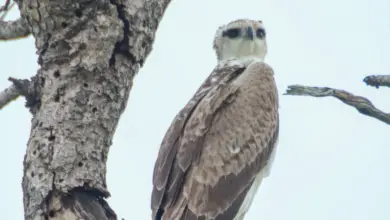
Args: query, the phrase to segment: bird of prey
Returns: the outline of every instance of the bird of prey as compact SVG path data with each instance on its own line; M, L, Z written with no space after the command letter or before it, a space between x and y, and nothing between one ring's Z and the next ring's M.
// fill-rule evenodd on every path
M257 190L263 179L268 176L275 153L279 130L278 96L273 69L263 61L267 53L266 32L262 21L240 19L231 22L218 28L214 41L214 48L216 52L218 63L216 67L187 104L175 117L162 142L155 165L153 173L153 189L151 198L152 220L242 220L248 211Z

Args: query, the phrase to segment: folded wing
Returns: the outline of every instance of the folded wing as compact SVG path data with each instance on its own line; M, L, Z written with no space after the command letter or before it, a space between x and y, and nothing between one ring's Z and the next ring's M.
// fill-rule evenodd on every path
M153 179L152 206L152 220L189 220L202 219L231 220L236 219L237 214L247 208L242 205L255 179L263 168L265 168L274 148L278 134L277 93L272 70L269 66L263 63L255 63L245 68L241 65L227 65L217 67L182 111L177 116L168 131L163 141L155 166Z

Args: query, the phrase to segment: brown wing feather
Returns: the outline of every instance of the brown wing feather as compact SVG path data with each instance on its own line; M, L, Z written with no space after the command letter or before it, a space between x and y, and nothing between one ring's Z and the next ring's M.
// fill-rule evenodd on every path
M163 190L154 189L152 198L160 198L152 202L154 220L160 220L155 217L158 210L164 210L163 220L197 220L209 218L220 220L232 220L237 213L255 177L266 164L275 144L278 131L278 116L277 112L278 104L276 86L273 79L273 71L269 66L263 63L251 64L235 81L230 82L234 77L222 78L193 108L187 118L175 142L174 149L174 156L165 155L172 158L170 173L159 173L170 177Z
M155 219L159 209L165 209L165 207L169 207L175 202L176 196L181 190L181 186L187 169L180 168L177 162L176 157L177 152L180 145L180 137L182 136L186 123L199 103L210 91L213 88L225 78L228 78L236 75L240 73L244 70L244 66L239 64L233 65L222 64L216 67L209 77L208 77L185 107L177 114L166 134L162 142L158 156L155 164L153 176L153 187L151 207L152 209L152 218ZM189 149L196 149L197 144L192 142L193 146ZM197 139L195 142L199 142Z

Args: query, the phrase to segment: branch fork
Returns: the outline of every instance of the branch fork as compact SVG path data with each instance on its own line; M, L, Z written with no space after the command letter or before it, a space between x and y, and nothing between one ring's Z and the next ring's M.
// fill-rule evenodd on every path
M25 106L30 109L31 113L35 112L35 107L39 107L39 95L38 97L39 92L37 89L35 77L32 77L31 80L23 79L18 79L11 77L7 79L13 83L10 87L9 87L0 93L0 110L4 108L6 105L15 100L20 96L24 96L26 98L26 102Z

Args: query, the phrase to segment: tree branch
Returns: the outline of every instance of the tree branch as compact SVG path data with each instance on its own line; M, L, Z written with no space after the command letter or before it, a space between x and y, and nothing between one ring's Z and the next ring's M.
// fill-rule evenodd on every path
M1 21L0 19L0 40L10 40L27 37L31 32L30 33L30 28L28 24L24 18L20 17L20 18L14 21Z
M12 8L15 4L15 2L14 2L9 6L10 1L8 0L7 0L6 4L1 9L0 7L0 12L4 12L3 13L0 17L0 21L3 21L8 13Z
M372 86L378 88L381 86L384 87L390 87L390 75L372 75L364 78L363 80L367 85Z
M4 90L5 91L0 92L0 110L5 106L11 102L12 101L18 98L20 94L18 89L17 89L15 85L12 85L10 86Z
M16 100L20 95L25 97L26 99L26 104L25 106L29 108L31 113L34 113L39 102L38 91L36 86L37 82L36 81L36 77L32 77L31 80L23 79L18 79L11 77L10 76L8 80L12 82L14 84L5 89L4 91L0 92L0 110L6 106L8 104L14 100Z
M30 28L28 24L24 18L20 18L15 21L4 21L5 17L15 4L15 2L14 1L11 5L11 0L6 0L5 4L1 7L0 8L0 40L9 40L26 37L30 34Z
M10 0L6 0L5 4L1 7L0 8L0 13L3 12L8 11L9 10L9 6L11 1Z
M390 124L390 114L385 113L375 107L367 98L355 95L346 91L342 90L335 89L327 87L312 87L300 85L292 85L287 87L287 91L283 95L311 96L316 97L326 97L331 96L336 98L342 101L342 102L355 108L361 113L368 116L375 118L387 124Z

